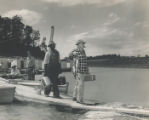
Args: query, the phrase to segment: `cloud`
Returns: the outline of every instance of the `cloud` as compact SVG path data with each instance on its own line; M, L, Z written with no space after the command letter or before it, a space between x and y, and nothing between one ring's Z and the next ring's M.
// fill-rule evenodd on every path
M68 39L74 41L75 41L79 39L92 39L96 38L101 39L106 38L113 35L121 36L122 35L127 33L116 28L110 26L110 25L114 25L113 24L118 22L120 19L120 17L115 13L110 13L107 20L106 19L105 23L102 24L104 25L100 25L100 27L92 29L93 30L86 31L73 35Z
M126 33L122 31L120 31L117 29L110 28L105 26L100 27L102 28L96 28L92 30L88 31L73 35L68 39L71 40L75 41L79 39L88 39L86 40L91 39L97 38L100 39L106 38L113 35L121 35Z
M104 25L109 26L107 25L111 25L115 23L120 20L120 17L115 13L110 13L108 17L107 23L106 21L104 24Z
M125 2L126 1L128 0L43 0L41 1L52 3L56 3L62 6L73 6L77 5L92 4L97 5L102 7L105 6L110 6Z
M105 54L114 53L118 54L121 53L126 55L128 52L129 51L130 51L129 54L135 53L134 49L136 48L132 46L139 45L135 43L134 34L134 32L132 31L128 31L124 29L116 28L112 27L108 25L101 25L100 27L90 30L82 32L82 33L75 34L69 37L68 41L70 41L72 45L73 44L79 39L85 39L83 40L87 41L87 51L88 55L94 55ZM111 14L110 16L115 16L115 14ZM113 23L115 22L111 22L111 24Z
M21 16L23 18L23 22L26 24L30 25L34 25L38 24L42 17L41 14L37 13L37 12L25 9L21 9L23 10L12 10L7 12L2 15L4 17L12 17L16 15Z

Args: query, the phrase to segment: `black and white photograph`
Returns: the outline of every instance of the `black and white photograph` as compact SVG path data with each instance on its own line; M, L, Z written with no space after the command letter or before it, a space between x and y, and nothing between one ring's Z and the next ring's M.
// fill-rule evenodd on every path
M149 0L0 0L0 120L149 120Z

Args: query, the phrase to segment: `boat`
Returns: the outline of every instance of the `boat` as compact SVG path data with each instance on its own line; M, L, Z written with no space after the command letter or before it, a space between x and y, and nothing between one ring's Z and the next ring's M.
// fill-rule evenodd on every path
M7 79L3 78L3 82L4 81L11 84L18 84L31 87L35 88L41 91L43 88L42 79L38 80L25 80L21 78L12 79L12 78ZM67 82L64 76L60 76L59 78L58 87L60 92L66 94L67 94L69 85L69 82Z
M37 90L38 90L39 94L41 94L41 92L43 89L42 82L40 81L32 81L24 80L22 81L23 80L19 81L18 80L17 84L20 85L31 87ZM58 85L58 86L60 93L62 93L67 94L68 92L68 90L69 82L64 83L66 84ZM15 81L14 83L16 83Z
M27 74L20 74L16 75L10 74L0 74L0 77L7 79L27 79Z
M44 78L41 78L41 79L37 81L38 80L29 80L25 79L27 78L26 76L28 75L24 74L15 75L7 74L2 74L0 77L2 77L3 80L8 83L15 84L21 84L21 85L33 87L41 90L43 89L42 79ZM59 76L58 79L58 83L59 91L62 93L67 94L68 90L69 82L67 82L65 76Z
M0 82L0 104L5 103L10 103L14 100L15 90L15 86L8 84L6 84L3 82L4 83Z

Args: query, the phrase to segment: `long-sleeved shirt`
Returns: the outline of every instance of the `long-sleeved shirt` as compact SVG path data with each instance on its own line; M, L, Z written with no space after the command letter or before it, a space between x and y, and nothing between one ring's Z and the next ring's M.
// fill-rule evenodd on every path
M75 69L76 73L88 74L89 70L88 71L87 59L86 54L84 50L75 49L70 55L71 56L73 56L74 64L74 66L76 70Z

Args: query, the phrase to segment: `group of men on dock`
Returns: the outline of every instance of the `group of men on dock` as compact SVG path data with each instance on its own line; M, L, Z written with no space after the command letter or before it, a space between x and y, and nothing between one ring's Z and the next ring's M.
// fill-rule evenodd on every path
M63 71L61 69L60 56L59 52L56 49L56 43L52 40L51 40L45 49L45 56L43 62L43 69L44 71L43 76L48 78L50 83L51 84L47 85L45 84L44 90L44 94L45 96L49 96L52 87L53 89L53 97L56 98L61 98L58 86L58 78L59 74ZM72 50L73 51L69 54L69 58L72 59L73 59L73 64L72 69L74 77L76 80L76 81L73 93L73 101L75 101L79 103L83 103L84 86L85 76L85 75L89 73L86 54L84 49L85 47L85 41L83 40L78 40L76 43L76 49ZM28 80L34 80L35 78L35 63L32 55L30 51L28 51L27 54L28 54L27 61L27 68ZM16 69L13 65L12 74L13 74Z
M87 64L87 59L86 54L84 49L85 47L85 41L81 40L78 40L76 43L77 48L70 53L69 57L73 59L73 73L76 80L76 81L73 94L73 100L78 102L79 103L83 103L84 86L85 76L85 75L89 73L88 67ZM55 49L55 45L57 45L52 41L50 41L49 46L48 44L47 49L44 60L44 76L47 76L51 82L53 87L53 93L54 91L53 97L57 98L61 98L59 93L58 84L58 76L62 71L61 72L60 59L59 52ZM49 89L46 88L45 95L48 96L48 93L49 95L51 89L49 85Z

